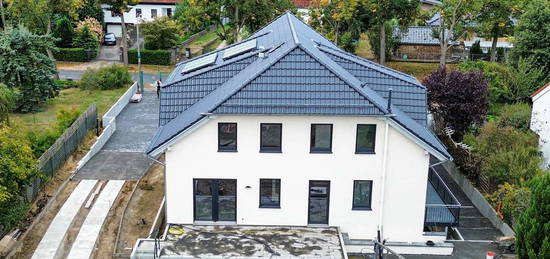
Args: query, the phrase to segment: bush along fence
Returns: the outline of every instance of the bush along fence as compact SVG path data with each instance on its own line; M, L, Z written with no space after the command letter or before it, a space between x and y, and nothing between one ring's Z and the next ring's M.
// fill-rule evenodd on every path
M172 65L172 57L174 51L168 50L150 50L144 49L140 50L141 56L141 64L158 65ZM133 64L137 64L138 62L137 50L135 49L128 50L128 55L129 63Z
M63 61L82 62L86 62L91 60L97 56L97 50L86 50L82 48L59 48L52 54L54 54L54 58L58 61Z
M96 105L92 104L73 123L39 159L39 169L48 177L54 176L56 170L60 168L66 160L78 147L88 132L93 129L97 128L97 123L98 113ZM38 178L33 181L33 185L27 186L27 195L26 199L30 201L35 199L45 182L43 179Z

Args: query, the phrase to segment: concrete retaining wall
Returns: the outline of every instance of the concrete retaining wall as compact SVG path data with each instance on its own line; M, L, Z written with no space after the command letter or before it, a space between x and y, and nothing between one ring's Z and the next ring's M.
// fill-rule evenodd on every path
M454 180L460 187L465 194L471 201L475 207L479 210L482 215L489 219L494 226L498 229L506 236L515 236L515 233L512 228L499 217L496 212L491 205L483 196L464 175L461 174L452 162L448 162L442 165L450 172L450 175Z
M136 92L138 83L134 82L132 85L119 99L104 115L102 119L103 119L103 127L106 128L111 121L111 119L112 119L116 118L129 102L131 98Z

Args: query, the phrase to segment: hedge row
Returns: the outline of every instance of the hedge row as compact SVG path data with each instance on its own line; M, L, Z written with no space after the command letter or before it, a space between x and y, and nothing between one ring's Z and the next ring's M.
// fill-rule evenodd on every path
M89 61L97 56L97 49L96 51L92 51L91 55L88 56L86 52L83 48L60 48L55 51L54 52L54 58L58 61L68 61L81 62L85 62Z
M140 50L141 54L141 64L160 65L171 65L171 59L170 52L166 50L151 50L143 49L145 50ZM129 63L134 64L138 63L137 53L137 49L130 49L128 52Z

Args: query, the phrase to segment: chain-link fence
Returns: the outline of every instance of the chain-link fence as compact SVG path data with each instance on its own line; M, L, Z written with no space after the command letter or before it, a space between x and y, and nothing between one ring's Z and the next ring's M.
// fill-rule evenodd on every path
M53 176L58 168L59 169L70 155L76 150L89 130L97 128L97 122L98 114L96 105L92 104L73 123L39 159L39 168L48 178ZM26 197L27 201L31 201L35 199L44 184L44 179L36 178L31 185L27 186L27 190Z

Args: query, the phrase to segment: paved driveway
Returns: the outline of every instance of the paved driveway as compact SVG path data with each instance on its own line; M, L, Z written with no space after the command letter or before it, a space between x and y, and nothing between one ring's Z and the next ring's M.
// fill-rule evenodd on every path
M116 119L116 131L100 152L93 157L73 178L78 179L122 180L138 180L147 170L153 162L144 153L146 147L158 128L158 100L155 92L149 91L145 91L143 99L141 103L129 103Z
M120 43L118 39L117 40L117 45L113 46L101 45L100 52L96 59L100 60L115 61L119 61L121 60L120 55L121 53L119 49L120 47Z

